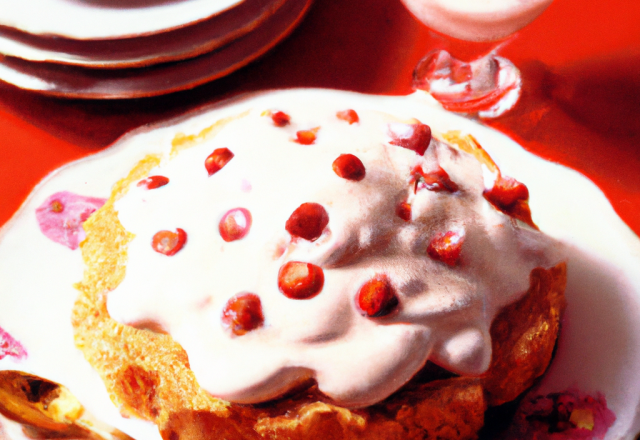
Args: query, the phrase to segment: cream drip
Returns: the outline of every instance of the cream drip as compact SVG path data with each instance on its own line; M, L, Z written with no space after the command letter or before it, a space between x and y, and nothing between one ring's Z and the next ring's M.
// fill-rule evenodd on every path
M214 396L240 403L263 402L279 396L302 379L314 377L320 390L343 407L368 406L385 398L405 384L429 359L458 374L477 375L487 370L491 357L490 325L499 308L518 299L527 290L529 273L534 267L554 264L554 242L539 233L523 227L490 206L481 195L485 186L482 166L475 158L434 139L424 156L389 143L391 133L403 129L402 122L388 115L356 108L361 122L352 125L335 117L342 109L327 103L311 108L299 105L276 109L291 115L291 125L277 128L261 108L254 108L249 115L228 124L217 136L167 159L149 174L169 177L168 185L152 190L133 185L115 206L122 225L136 236L129 246L126 278L108 297L108 311L115 320L127 324L151 320L160 323L186 351L199 384ZM278 291L278 270L287 261L301 261L322 267L325 276L323 291L309 300L291 300ZM241 336L233 336L221 323L222 309L232 296L246 291L259 296L264 314L264 325ZM353 298L364 283L383 273L397 292L399 305L388 317L363 317ZM309 202L321 204L329 215L329 224L317 240L292 239L284 225L296 207ZM426 248L434 234L454 230L464 232L460 265L452 267L428 257ZM411 172L417 165L426 171L440 166L460 188L456 192L421 190L414 194ZM237 207L251 212L250 232L240 240L224 242L217 227L224 214ZM186 231L188 238L184 248L171 257L154 252L150 243L156 231L178 229ZM365 166L367 176L359 182L338 177L331 167L334 160L345 152L357 156ZM217 148L228 148L235 156L218 172L209 177L204 165L205 159ZM313 145L295 143L297 131L319 127ZM404 201L412 205L411 222L398 217L395 207Z

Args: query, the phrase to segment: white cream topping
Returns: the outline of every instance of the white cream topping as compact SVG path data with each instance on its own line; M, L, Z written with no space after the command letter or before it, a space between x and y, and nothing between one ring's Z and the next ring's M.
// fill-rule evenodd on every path
M159 322L186 351L199 384L211 394L238 403L258 403L277 397L304 378L315 378L320 390L339 404L348 407L366 406L384 399L405 383L429 360L462 375L479 375L487 369L491 358L490 324L501 307L518 299L527 291L531 269L556 263L555 243L540 233L521 226L489 205L481 194L485 187L482 167L475 158L434 139L423 158L411 150L390 144L390 124L397 133L399 121L385 114L355 108L361 121L352 125L335 117L340 109L326 101L319 105L292 105L280 109L291 116L291 125L276 127L269 116L260 115L266 108L253 108L249 115L228 124L218 135L164 161L149 174L169 177L169 184L152 190L132 185L127 195L115 204L121 224L132 233L125 279L108 297L108 311L115 320L127 324L151 320ZM324 269L324 289L312 299L292 300L278 290L278 270L288 261L311 263ZM220 324L223 307L232 296L246 291L261 299L264 325L241 336L234 336ZM362 316L354 300L362 284L383 273L396 290L399 304L391 315L374 318ZM292 240L284 225L295 208L308 202L323 205L330 221L317 241ZM426 249L432 236L452 230L465 233L460 263L452 267L428 257ZM418 165L425 171L442 167L459 187L457 192L420 190L414 194L411 172ZM251 231L241 240L225 242L218 231L219 221L228 210L245 207L252 215ZM150 247L154 233L179 228L187 232L186 246L173 256L161 255ZM333 160L347 152L360 158L367 172L361 182L340 178L332 169ZM236 155L217 173L209 177L203 162L217 148L228 148ZM296 131L320 127L313 145L295 143ZM411 222L400 219L395 209L401 201L412 204Z

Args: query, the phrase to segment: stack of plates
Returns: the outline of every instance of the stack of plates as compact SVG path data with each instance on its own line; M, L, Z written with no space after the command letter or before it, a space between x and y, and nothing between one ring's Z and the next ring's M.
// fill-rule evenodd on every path
M0 79L21 88L59 96L102 99L152 96L190 88L225 75L245 65L267 51L287 35L301 21L312 0L0 0Z

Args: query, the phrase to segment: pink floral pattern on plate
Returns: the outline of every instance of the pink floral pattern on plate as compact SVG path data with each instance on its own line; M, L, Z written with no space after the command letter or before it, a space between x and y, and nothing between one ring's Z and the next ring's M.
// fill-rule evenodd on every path
M14 357L19 360L26 358L27 354L25 348L15 339L7 332L0 326L0 360L8 356Z
M47 198L36 210L36 219L43 234L48 238L73 250L77 249L80 243L85 237L85 233L82 225L90 216L94 212L106 203L106 199L78 195L67 191L63 191L54 194Z

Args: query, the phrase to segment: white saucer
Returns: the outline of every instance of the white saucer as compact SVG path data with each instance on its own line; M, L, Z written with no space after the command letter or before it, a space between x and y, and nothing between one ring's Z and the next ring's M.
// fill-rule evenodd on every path
M133 38L102 40L77 40L68 38L39 36L9 28L0 26L0 54L20 58L31 61L57 63L96 68L119 68L138 67L165 62L187 59L219 48L257 28L283 4L285 0L245 0L239 5L198 23L166 32Z
M0 25L9 27L33 34L58 36L82 40L123 38L145 35L167 31L206 19L238 5L243 0L74 0L0 0Z
M13 57L0 58L0 79L17 87L50 95L75 98L100 99L134 98L158 95L191 88L226 75L249 63L270 49L291 32L300 21L310 6L312 0L286 0L282 6L256 29L246 35L215 51L176 63L164 64L143 68L117 69L91 69L79 67L27 61Z
M23 369L66 385L94 415L139 439L157 438L157 431L144 422L122 419L109 400L97 374L91 370L74 345L69 317L77 293L71 285L82 277L81 254L51 241L40 233L34 211L52 193L67 190L86 196L108 197L112 183L127 174L133 164L148 154L166 151L176 133L195 134L217 120L253 108L285 108L293 101L308 104L319 101L328 101L341 108L382 110L403 118L415 117L423 121L441 119L438 131L459 130L473 135L498 164L505 175L516 177L529 187L533 219L545 233L566 243L572 250L568 262L567 307L556 355L549 370L532 393L560 392L572 387L589 394L603 392L608 406L616 415L616 421L607 433L605 440L632 440L640 430L640 274L640 239L620 220L603 194L593 183L577 172L534 156L501 133L454 114L443 115L436 102L422 91L406 97L373 96L319 89L295 89L238 97L173 121L139 129L124 136L109 149L56 171L41 183L10 222L0 232L0 326L31 349L26 361L12 362L9 357L0 361L0 369ZM24 267L31 268L33 276L24 277ZM77 362L79 366L72 372L69 367Z

